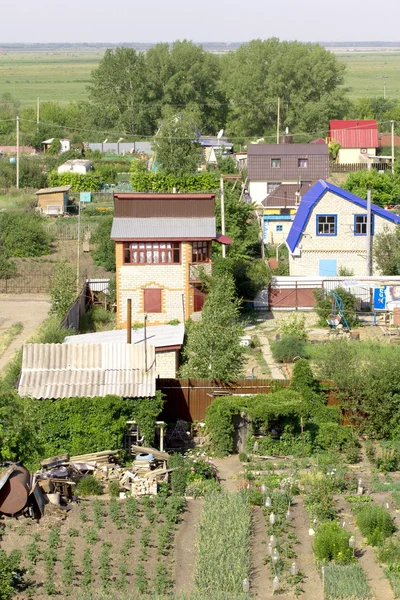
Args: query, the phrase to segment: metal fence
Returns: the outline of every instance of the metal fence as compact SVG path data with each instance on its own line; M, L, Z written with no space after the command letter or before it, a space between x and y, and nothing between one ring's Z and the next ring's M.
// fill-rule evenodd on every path
M45 224L46 231L52 235L57 240L77 240L78 236L78 224L75 222L71 223L65 222L66 223L55 224L57 225L49 224ZM86 234L90 232L92 234L96 231L99 225L99 221L96 220L92 222L86 223L81 223L80 228L80 238L84 239Z
M31 294L35 293L40 294L48 294L50 290L50 282L51 276L47 273L31 271L30 275L24 274L8 279L0 279L0 293L11 294Z

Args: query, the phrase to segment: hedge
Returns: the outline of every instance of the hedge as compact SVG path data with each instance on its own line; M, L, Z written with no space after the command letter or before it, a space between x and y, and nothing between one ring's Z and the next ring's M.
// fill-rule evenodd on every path
M208 173L200 173L196 175L186 174L188 175L177 176L170 174L156 173L139 170L134 166L131 171L131 185L136 192L173 192L174 187L179 192L213 192L219 188L219 180L214 174Z

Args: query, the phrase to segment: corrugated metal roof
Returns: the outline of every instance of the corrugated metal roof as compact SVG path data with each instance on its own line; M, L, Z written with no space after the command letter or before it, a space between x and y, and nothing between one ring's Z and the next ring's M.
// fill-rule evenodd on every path
M278 158L283 155L297 155L301 156L314 155L328 155L329 150L327 144L252 144L248 144L248 157L260 155L265 155Z
M112 344L70 344L27 344L23 346L22 369L18 392L22 396L37 398L54 398L87 397L114 395L125 397L150 397L155 395L155 346L147 343L147 370L144 345Z
M153 345L156 349L160 347L164 348L170 346L179 346L183 344L185 328L182 323L177 325L172 325L150 326L146 328L146 335L147 343ZM126 328L119 330L114 330L92 333L68 336L64 340L63 344L122 344L126 342ZM144 329L137 330L133 330L131 335L132 345L144 345Z
M298 184L282 184L277 188L266 198L260 203L265 207L277 207L281 208L286 207L295 207L297 199L296 193L298 190ZM302 183L300 187L300 195L299 199L303 197L311 187L311 184L307 183Z
M376 120L331 120L329 126L329 135L330 139L340 143L342 148L378 148L378 130Z
M324 194L329 191L349 201L366 210L367 208L367 201L345 190L325 181L321 180L316 183L302 199L286 241L291 252L294 252L302 235L312 211L314 207ZM372 213L399 225L400 223L400 217L372 203L371 208Z
M65 192L70 190L72 186L70 185L66 185L68 186L62 186L58 187L48 188L39 189L35 194L44 194L61 192Z
M216 226L215 217L204 217L201 218L114 218L111 233L111 239L120 240L149 240L188 239L192 240L201 239L212 239L216 237Z
M114 192L114 217L119 218L193 218L214 217L215 213L215 194L154 194L120 193Z

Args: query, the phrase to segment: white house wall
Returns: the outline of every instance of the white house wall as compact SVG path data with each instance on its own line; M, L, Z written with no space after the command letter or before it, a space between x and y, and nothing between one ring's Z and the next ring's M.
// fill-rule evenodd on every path
M251 181L249 184L249 191L252 201L260 205L262 201L266 198L267 194L267 182Z
M338 164L352 164L356 163L367 162L367 154L375 156L376 154L376 148L367 148L367 153L361 153L361 148L341 148L338 153L337 160Z
M289 252L290 276L319 276L319 259L336 259L338 271L341 266L353 270L354 275L366 275L366 236L354 236L354 215L367 214L366 210L351 202L328 191L314 207L311 213L302 235L298 242L299 256L294 256ZM319 214L337 215L337 236L316 236L316 216ZM377 215L374 215L374 235L381 233L386 229L392 231L397 225ZM374 274L379 275L379 271L374 267Z

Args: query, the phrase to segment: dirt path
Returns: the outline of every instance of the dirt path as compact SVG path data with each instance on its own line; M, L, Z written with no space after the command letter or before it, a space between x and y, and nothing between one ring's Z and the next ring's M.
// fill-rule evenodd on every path
M274 597L272 593L270 574L270 567L264 564L264 558L266 553L268 536L267 533L266 521L261 507L255 506L253 510L252 521L253 529L251 543L251 559L250 588L250 593L256 595L257 600L273 600ZM280 595L281 600L286 600L287 597Z
M20 335L16 336L0 359L0 371L4 368L11 359L14 354L33 333L48 315L50 304L47 296L36 296L32 295L26 296L19 295L15 296L7 295L0 295L0 332L5 331L15 323L20 322L25 326Z
M352 533L356 538L358 550L357 554L358 562L364 571L372 593L375 600L393 600L394 596L388 580L385 576L383 570L377 562L375 558L373 548L369 546L364 546L360 551L360 542L363 538L358 528L354 526L354 517L347 502L341 497L337 497L336 500L338 508L338 515L340 520L345 521L345 529Z
M238 455L232 455L219 459L214 459L218 471L218 475L222 486L225 490L233 492L237 490L237 481L239 474L243 469L242 465L239 460Z
M196 557L197 549L196 551L197 529L201 518L202 508L202 501L199 499L187 500L186 510L184 513L182 522L175 537L174 550L174 571L175 593L191 593L194 588L194 584Z
M269 339L264 335L258 332L258 337L260 341L263 354L266 362L271 373L271 377L274 379L284 379L286 378L284 373L283 366L279 366L274 360L272 354Z
M313 538L309 536L309 518L304 506L303 499L297 497L295 503L292 507L293 518L292 525L298 538L299 542L295 547L297 555L296 561L298 568L305 576L302 586L304 593L303 597L308 600L323 600L323 591L322 582L314 564L313 556L312 541Z

